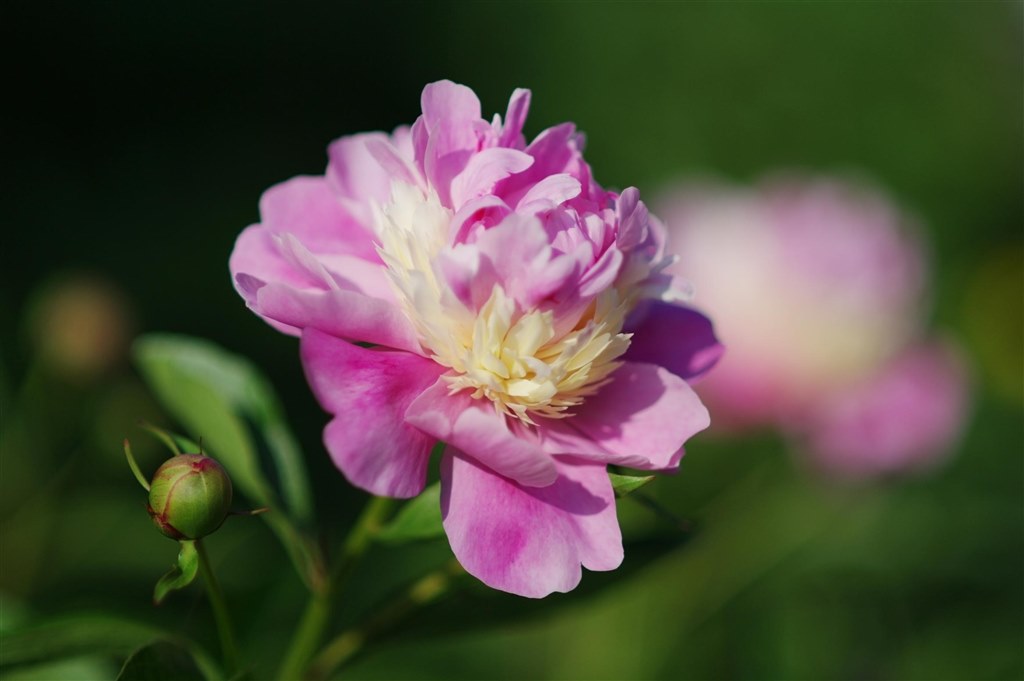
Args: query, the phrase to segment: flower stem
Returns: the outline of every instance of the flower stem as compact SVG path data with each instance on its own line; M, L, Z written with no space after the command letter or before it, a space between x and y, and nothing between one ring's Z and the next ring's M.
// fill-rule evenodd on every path
M327 679L341 666L353 657L372 639L379 636L413 611L432 602L447 592L456 576L462 574L463 570L457 561L452 560L443 567L413 583L405 592L396 599L378 610L374 615L361 625L344 631L329 642L313 660L308 669L308 679Z
M373 497L367 504L347 536L325 586L312 595L276 677L284 681L292 681L303 678L307 664L322 640L324 631L330 620L334 598L340 593L345 583L390 512L393 504L391 498Z
M209 558L202 541L197 539L195 543L199 558L199 567L210 603L213 610L225 664L229 676L233 675L239 668L239 654L224 594L210 564Z

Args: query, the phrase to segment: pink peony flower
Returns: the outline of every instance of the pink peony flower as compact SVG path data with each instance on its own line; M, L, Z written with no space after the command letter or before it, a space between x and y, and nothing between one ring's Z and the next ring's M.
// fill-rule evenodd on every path
M251 309L282 332L301 336L301 354L308 379L321 405L334 416L324 431L324 442L336 465L353 484L379 496L413 497L423 490L430 451L439 440L447 445L441 463L442 513L451 548L466 569L492 587L531 597L574 588L584 568L614 570L624 557L606 464L650 470L676 469L686 439L709 425L708 413L688 384L705 373L722 353L707 318L680 303L688 288L663 270L674 260L665 253L663 227L649 213L633 187L618 194L600 188L582 156L582 137L569 122L547 129L527 145L522 132L531 94L516 89L503 119L482 120L478 98L466 87L444 80L423 89L422 114L411 127L344 137L330 144L326 176L299 177L270 188L261 199L261 222L240 234L230 261L236 287Z
M814 463L832 473L854 478L921 468L940 460L962 428L967 403L965 373L954 347L925 339L923 330L927 287L924 249L913 224L876 191L825 179L776 181L754 190L695 184L676 186L660 206L668 221L670 246L682 255L675 267L692 279L731 351L700 391L718 415L717 427L724 430L772 424L798 439Z

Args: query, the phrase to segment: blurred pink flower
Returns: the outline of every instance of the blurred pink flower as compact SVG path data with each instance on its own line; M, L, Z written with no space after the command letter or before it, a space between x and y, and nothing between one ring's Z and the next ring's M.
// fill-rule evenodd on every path
M546 129L527 145L522 133L530 96L527 90L514 91L504 119L482 120L479 99L467 87L443 81L428 85L421 96L422 114L411 127L344 137L330 144L326 176L299 177L270 188L261 199L261 222L242 232L229 262L237 289L252 310L283 332L301 336L301 352L308 379L322 406L335 416L324 431L324 443L339 468L352 483L379 496L412 497L424 488L429 453L438 440L448 445L441 463L442 515L452 549L465 568L490 586L534 598L575 588L582 569L611 570L622 561L622 546L606 464L649 470L676 469L685 439L708 426L708 414L688 384L712 367L721 351L706 317L679 304L688 288L663 271L673 260L665 253L663 228L649 213L633 187L618 194L601 189L582 156L582 137L569 122Z
M717 329L730 352L700 391L716 413L716 429L725 430L773 424L797 439L816 465L840 476L865 477L925 467L941 458L962 429L967 403L965 371L954 347L924 338L927 284L924 248L914 224L876 191L830 179L798 180L771 181L756 191L697 183L677 185L658 206L669 224L669 248L681 258L669 271L684 272L693 282L700 301L715 316Z

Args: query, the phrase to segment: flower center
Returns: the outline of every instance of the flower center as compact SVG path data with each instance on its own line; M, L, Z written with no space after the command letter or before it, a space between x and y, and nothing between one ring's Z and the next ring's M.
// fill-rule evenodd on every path
M574 319L561 319L554 306L523 310L500 284L495 284L487 301L477 309L471 309L452 292L439 268L438 256L448 248L451 211L442 206L436 195L399 182L393 186L391 201L375 211L379 251L400 304L417 331L422 346L436 362L452 369L445 377L452 393L469 389L473 398L491 400L498 411L533 425L535 416L558 418L569 416L569 410L597 391L620 364L617 360L629 347L630 334L621 333L627 306L613 287L589 302L561 315L572 314Z

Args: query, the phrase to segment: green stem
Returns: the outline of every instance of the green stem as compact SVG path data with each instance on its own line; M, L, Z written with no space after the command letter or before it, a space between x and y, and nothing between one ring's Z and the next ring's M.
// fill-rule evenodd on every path
M370 618L361 625L343 632L330 641L313 660L308 669L308 679L327 679L340 667L361 651L368 642L379 636L412 612L434 601L448 591L456 576L462 574L463 570L456 560L452 560L442 568L421 578L395 600L381 608Z
M233 675L239 668L239 653L236 643L225 597L211 566L207 552L201 540L195 540L195 544L199 558L199 566L210 603L214 613L225 664L229 676Z
M393 500L381 497L373 497L367 504L343 543L340 554L331 571L327 584L312 595L276 677L284 681L292 681L303 678L307 665L323 638L324 631L331 618L333 601L342 588L391 511Z

